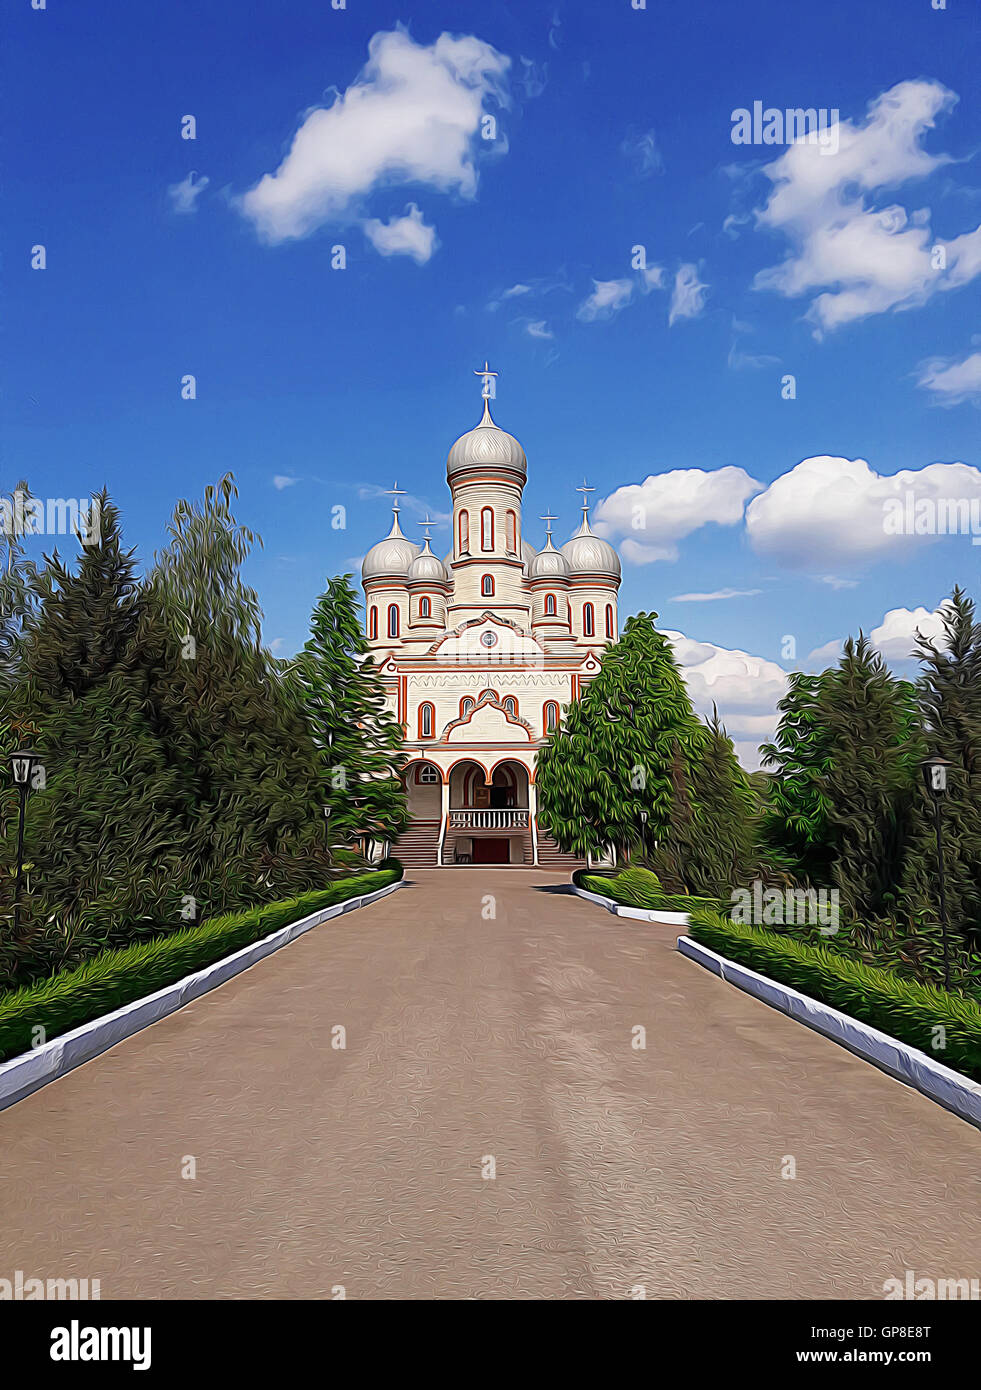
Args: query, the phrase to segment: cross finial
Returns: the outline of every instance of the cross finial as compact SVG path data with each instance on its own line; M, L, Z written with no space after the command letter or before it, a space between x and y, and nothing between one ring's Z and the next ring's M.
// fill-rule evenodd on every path
M397 515L401 509L399 505L398 499L401 495L405 495L405 490L399 489L396 481L393 485L393 489L384 490L384 495L391 495L395 499L393 503L393 512Z
M486 400L491 399L495 397L495 393L492 380L500 374L491 370L485 358L485 364L483 369L475 370L473 374L483 378L482 397Z
M548 512L539 518L546 522L546 530L548 538L550 539L552 534L552 527L551 523L557 520L557 517Z
M415 524L425 527L425 540L428 541L431 539L429 528L435 524L429 516L427 511L426 517Z
M596 488L588 486L584 477L583 485L575 489L583 494L583 503L581 504L584 515L588 512L590 505L587 495L597 490Z

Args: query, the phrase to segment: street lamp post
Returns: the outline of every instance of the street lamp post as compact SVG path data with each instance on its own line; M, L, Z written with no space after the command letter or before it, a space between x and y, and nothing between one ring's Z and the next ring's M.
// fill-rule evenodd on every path
M26 805L31 788L31 784L34 768L40 763L40 756L31 749L14 752L10 756L10 760L14 782L20 794L19 816L13 928L15 941L19 936L19 929Z
M641 827L641 843L642 859L646 864L647 860L647 852L646 829L648 818L648 812L645 810L641 810L639 816Z
M924 760L922 767L926 789L934 804L939 890L939 902L942 931L945 989L950 989L950 970L948 928L945 887L945 871L942 835L942 802L947 790L947 768L953 765L948 760L935 756Z

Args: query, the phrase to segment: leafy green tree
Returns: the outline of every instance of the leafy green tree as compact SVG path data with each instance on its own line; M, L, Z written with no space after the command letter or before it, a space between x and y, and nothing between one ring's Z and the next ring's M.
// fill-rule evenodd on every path
M363 833L377 839L396 839L408 821L404 786L401 781L403 729L387 709L385 687L361 628L359 605L348 575L332 577L313 610L310 639L289 667L289 677L318 753L322 802L330 811L330 839L342 844Z
M537 774L540 822L564 851L583 855L610 843L626 858L641 836L641 811L647 814L645 841L670 856L687 813L682 794L689 763L700 736L700 728L667 638L655 629L656 614L641 613L630 618L619 641L607 649L600 672L577 701L565 711L562 727L539 752Z
M830 808L825 787L831 754L829 737L821 720L820 701L828 673L813 675L797 672L790 675L787 693L778 705L780 718L774 741L761 746L762 761L770 771L766 792L768 801L762 824L762 844L772 867L817 883L829 883L831 868L829 820Z
M726 898L734 887L741 886L757 873L756 832L759 813L757 796L747 774L738 761L733 745L713 705L713 716L703 727L694 748L688 778L694 812L688 852L679 866L680 875L692 893Z

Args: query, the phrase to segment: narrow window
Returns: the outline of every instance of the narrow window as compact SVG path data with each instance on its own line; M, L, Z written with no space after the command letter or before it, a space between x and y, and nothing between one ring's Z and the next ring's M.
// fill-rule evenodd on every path
M419 714L419 738L426 739L432 738L433 734L434 718L435 713L433 705L429 703L424 703L420 705Z
M469 553L469 513L465 510L460 510L458 522L458 533L459 551L461 555Z
M517 527L516 518L516 513L512 510L508 510L506 518L507 526L507 549L509 554L516 555L517 551L516 531Z
M483 508L481 512L481 547L483 551L494 551L494 514L492 508Z
M515 697L509 696L504 699L503 704L505 711L513 717L517 717L517 702Z
M389 638L398 638L400 629L399 612L397 605L391 604L388 610L388 632Z
M583 628L585 636L594 636L594 611L592 603L586 603L583 607Z
M558 705L552 701L545 704L544 713L544 721L546 733L552 733L557 729L559 716Z
M369 618L369 638L373 641L377 640L378 636L378 610L376 606L371 606Z
M423 596L420 600L419 614L421 618L427 618L431 617L431 599L427 596Z
M606 636L608 640L613 641L615 636L614 623L614 614L612 605L606 605Z
M556 599L554 594L548 593L545 597L545 607L544 611L546 616L554 616L556 613Z
M490 575L483 575L481 583L481 593L483 597L489 597L494 596L495 590L494 578Z
M463 718L474 708L475 702L471 697L464 697L460 703L460 717Z

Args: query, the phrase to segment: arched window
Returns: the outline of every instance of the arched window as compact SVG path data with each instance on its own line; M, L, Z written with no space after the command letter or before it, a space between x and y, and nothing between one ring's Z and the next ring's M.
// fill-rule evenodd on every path
M465 510L461 510L459 514L458 523L458 541L459 553L462 555L469 553L469 513Z
M421 596L419 603L419 614L420 618L431 618L431 599L427 596Z
M373 641L377 640L378 636L378 609L375 605L370 608L369 621L369 639Z
M608 640L612 641L615 637L613 605L606 605L606 636Z
M594 611L592 603L586 603L583 607L583 630L585 636L594 636Z
M418 784L428 785L439 784L440 778L437 769L431 764L423 763L418 766L416 780Z
M481 547L483 551L494 551L494 514L492 508L486 507L481 510Z
M554 594L550 593L545 595L545 602L544 611L546 616L554 616L556 613L556 599Z
M391 604L388 609L388 632L389 638L395 638L399 637L400 627L399 610L397 604Z
M517 524L516 513L512 510L508 510L506 515L507 535L507 549L509 554L517 555Z
M481 595L484 597L490 597L494 596L495 590L494 578L490 575L484 574L481 580Z
M516 697L509 696L504 699L503 704L505 711L513 717L517 717L517 711L518 707Z
M419 739L428 739L433 737L433 733L435 718L434 706L426 701L419 706Z
M460 701L460 717L465 718L468 713L474 708L475 702L473 698L465 697Z
M544 707L544 722L545 732L549 734L554 732L558 728L559 718L559 712L558 705L554 702L547 702Z

